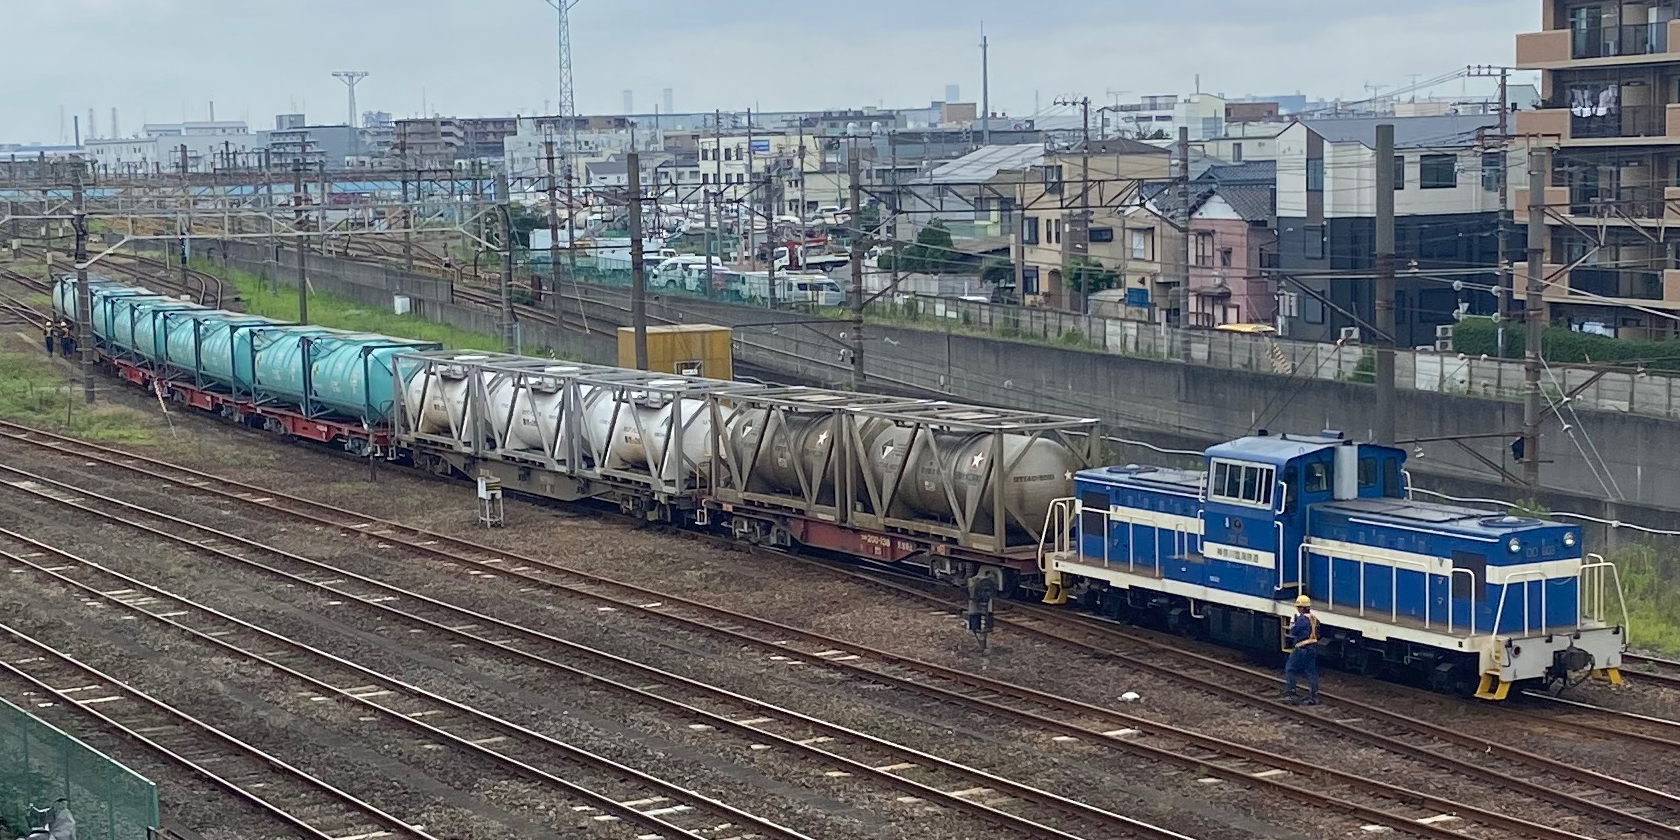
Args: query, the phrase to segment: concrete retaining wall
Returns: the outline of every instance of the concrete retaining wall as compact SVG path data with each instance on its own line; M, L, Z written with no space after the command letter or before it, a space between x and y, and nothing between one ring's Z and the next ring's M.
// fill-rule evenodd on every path
M1171 448L1194 449L1263 428L1304 433L1332 427L1365 439L1373 427L1374 389L1367 385L1263 372L1220 368L871 323L865 330L868 390L930 396L1099 418L1119 436ZM1543 430L1542 505L1562 510L1680 530L1680 466L1653 454L1680 450L1680 422L1604 411L1565 411L1565 424L1550 416ZM653 323L714 323L735 326L737 368L779 381L846 387L851 376L849 323L801 313L657 294L649 296L648 314ZM452 303L448 282L388 269L315 257L310 264L311 285L372 305L388 306L395 294L409 294L416 314L495 335L496 314ZM567 288L558 304L572 330L526 325L527 346L540 344L579 360L612 364L616 359L615 328L629 323L627 290L587 285ZM1453 443L1427 443L1410 463L1416 487L1462 497L1512 498L1525 495L1476 456L1515 472L1506 437L1464 441L1474 455ZM1401 439L1518 431L1522 423L1520 403L1422 391L1403 392L1396 424ZM231 264L260 272L261 249L231 248ZM1119 447L1120 461L1161 461L1164 456L1143 447ZM587 320L592 332L575 329Z

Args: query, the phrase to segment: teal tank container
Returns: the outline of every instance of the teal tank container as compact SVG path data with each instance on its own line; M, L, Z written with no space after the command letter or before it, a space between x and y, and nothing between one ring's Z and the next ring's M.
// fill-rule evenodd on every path
M247 355L254 354L254 363L251 375L251 390L259 397L274 398L301 408L306 402L305 350L303 340L343 334L325 328L306 326L285 326L236 332L234 341L236 357L248 343ZM239 335L247 332L248 337Z
M116 349L131 353L137 352L136 346L139 334L145 327L139 311L142 307L171 306L179 302L171 297L149 294L103 296L96 313L104 318L109 326L108 342Z
M215 311L199 305L173 299L166 299L162 302L138 301L133 304L131 311L133 316L132 350L142 358L155 364L162 363L165 333L167 325L165 315L206 313Z
M248 388L250 363L248 342L245 346L246 356L243 366L246 375L242 383L235 379L236 360L232 353L231 331L237 327L283 326L283 323L262 317L224 311L209 311L201 313L170 313L165 316L166 334L164 357L169 364L179 369L194 371L200 381L232 388Z
M313 397L320 406L336 413L365 420L371 425L383 422L392 410L397 386L395 357L404 354L441 349L441 345L433 342L413 341L372 334L359 334L316 338L311 341Z

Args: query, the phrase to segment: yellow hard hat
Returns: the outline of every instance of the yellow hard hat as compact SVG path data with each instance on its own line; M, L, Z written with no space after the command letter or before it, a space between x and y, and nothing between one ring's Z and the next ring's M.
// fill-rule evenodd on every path
M1309 607L1312 605L1312 601L1310 597L1305 595L1300 595L1295 600L1295 606L1300 607Z

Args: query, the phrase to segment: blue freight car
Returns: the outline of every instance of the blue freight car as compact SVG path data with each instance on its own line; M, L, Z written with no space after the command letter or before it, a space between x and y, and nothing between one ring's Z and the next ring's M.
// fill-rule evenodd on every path
M1474 687L1480 697L1501 700L1515 682L1577 680L1594 673L1618 680L1627 618L1613 566L1583 551L1578 526L1480 509L1411 500L1404 482L1404 450L1350 441L1337 432L1308 437L1260 435L1210 447L1199 471L1133 466L1086 470L1076 475L1076 497L1057 502L1042 559L1050 602L1072 599L1117 618L1144 620L1251 649L1278 650L1283 622L1301 594L1310 598L1324 630L1323 658L1366 674L1408 670L1446 691Z

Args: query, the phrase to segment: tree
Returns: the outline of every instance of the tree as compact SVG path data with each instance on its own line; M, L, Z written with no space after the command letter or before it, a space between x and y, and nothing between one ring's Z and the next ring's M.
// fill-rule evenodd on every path
M859 213L860 228L867 234L873 234L880 226L882 219L882 211L880 205L872 203L865 205Z
M515 241L521 247L529 247L530 234L533 229L548 229L548 219L545 212L535 208L513 203L510 207L511 213L511 225Z
M1087 296L1096 292L1114 288L1120 280L1119 275L1113 270L1105 267L1098 261L1088 256L1080 255L1069 258L1064 277L1064 285L1069 289L1079 294Z
M899 269L908 272L936 274L960 270L965 265L952 246L953 241L949 230L940 222L936 220L918 232L916 242L903 251Z
M986 259L981 263L979 275L982 282L1003 286L1012 285L1015 277L1014 265L1008 259L999 257L991 257Z

